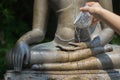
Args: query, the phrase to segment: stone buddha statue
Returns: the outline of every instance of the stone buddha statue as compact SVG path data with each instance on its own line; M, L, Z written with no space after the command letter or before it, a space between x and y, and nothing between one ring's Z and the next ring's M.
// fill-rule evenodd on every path
M111 11L112 11L112 0L62 0L34 0L34 8L33 23L32 30L28 32L19 39L16 44L14 48L12 48L10 52L8 54L8 60L9 64L13 67L15 71L20 72L24 66L25 67L35 70L52 70L59 71L64 70L62 71L71 70L82 70L109 69L114 69L120 68L120 62L118 62L119 58L119 54L118 54L120 51L118 46L111 46L113 47L113 51L111 52L107 52L111 50L110 45L105 44L109 43L113 36L114 32L110 27L103 22L98 22L95 26L94 24L94 29L91 29L91 36L90 34L91 40L82 42L76 42L75 34L75 26L73 23L80 11L79 8L85 5L86 2L91 1L97 1L105 8ZM36 45L30 45L33 43L37 43L43 41L43 40L45 36L46 28L45 28L47 23L49 7L51 7L54 11L55 12L58 19L57 27L54 39L50 42L42 43L40 43Z

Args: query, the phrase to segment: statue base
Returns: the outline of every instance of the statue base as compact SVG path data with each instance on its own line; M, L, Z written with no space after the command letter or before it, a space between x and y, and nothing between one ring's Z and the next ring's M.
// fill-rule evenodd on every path
M68 71L35 71L25 70L19 73L17 73L11 70L7 71L5 75L4 74L5 80L120 80L120 69L115 69L113 70L84 70Z

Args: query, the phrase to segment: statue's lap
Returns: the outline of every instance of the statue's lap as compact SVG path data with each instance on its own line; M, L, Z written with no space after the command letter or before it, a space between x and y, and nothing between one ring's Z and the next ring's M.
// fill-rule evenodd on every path
M116 69L102 70L82 70L66 71L46 71L48 70L44 71L35 71L27 69L28 70L22 70L22 72L18 73L17 73L12 70L7 71L5 75L5 80L120 80L120 69ZM118 53L118 55L120 51L120 47L116 45L112 45L114 50L113 54L114 53Z

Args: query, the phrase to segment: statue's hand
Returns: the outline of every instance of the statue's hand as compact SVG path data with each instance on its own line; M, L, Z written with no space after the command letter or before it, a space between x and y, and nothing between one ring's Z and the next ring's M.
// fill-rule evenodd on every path
M86 42L81 42L77 43L75 42L69 42L68 44L72 46L68 47L67 47L59 45L58 46L60 49L68 51L73 50L71 51L75 50L89 48L94 48L102 46L105 46L101 44L101 41L99 37L95 37L92 41Z
M71 51L77 50L84 49L88 47L86 43L84 42L77 43L73 42L71 42L67 43L71 46L64 46L60 45L56 46L58 47L62 50Z
M95 37L92 41L86 42L77 42L79 43L73 42L69 42L68 44L72 46L68 47L60 46L59 47L64 50L69 50L67 51L72 50L76 50L81 49L92 48L101 47L105 46L101 44L101 41L99 37Z
M23 63L24 64L28 64L29 60L30 56L29 58L30 55L29 52L30 54L28 45L24 42L20 42L18 43L13 47L15 48L13 48L8 52L7 57L8 62L13 68L14 66L14 70L18 72L20 72L22 68Z

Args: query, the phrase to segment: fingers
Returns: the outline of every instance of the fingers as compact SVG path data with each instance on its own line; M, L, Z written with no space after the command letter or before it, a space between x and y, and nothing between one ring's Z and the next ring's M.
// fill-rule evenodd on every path
M104 46L104 52L109 52L113 51L113 47L109 45L105 45L107 46Z
M88 12L92 14L96 13L95 12L95 8L91 7L81 7L80 10L84 12Z
M65 46L60 45L56 46L62 50L69 51L80 50L82 48L80 47L68 46L69 47Z
M12 58L11 62L13 65L14 69L16 72L20 72L21 71L24 59L25 55L26 57L28 53L29 52L28 47L25 46L24 43L20 43L16 44L16 45L12 51L11 55L12 53L11 57L12 55L11 60Z
M100 19L94 18L93 19L91 23L90 27L93 27L96 23L100 21Z
M30 56L29 51L28 45L22 42L18 43L13 47L15 48L13 48L8 52L6 56L7 60L7 61L10 65L10 66L14 68L14 71L19 72L21 71L23 63L24 64L28 64ZM24 60L25 60L25 61L24 62Z
M18 48L17 52L18 50L17 54L18 52L17 56L18 54L17 61L17 65L16 63L17 68L16 71L19 72L21 71L23 62L24 57L25 53L24 46L23 48L22 44L19 44Z
M12 65L14 68L15 71L16 66L14 66L15 64L15 55L16 51L15 53L15 48L13 48L12 57L12 58L13 65Z
M16 57L16 62L15 67L16 65L16 70L14 71L20 72L21 71L24 58L25 54L26 54L25 47L22 43L19 43L16 50L17 51L16 54L17 52Z
M87 44L85 42L75 43L73 42L69 42L68 44L73 46L80 47L82 49L88 48Z
M108 45L110 46L103 46L105 47L101 46L93 48L91 48L92 53L95 55L108 52L114 51L113 50L112 46Z
M97 2L87 2L86 5L88 6L92 6L99 3Z
M87 1L86 6L80 8L81 11L90 12L92 8L90 8L94 5L98 3L96 2L88 2Z
M21 56L21 52L19 48L18 48L16 56L16 62L15 67L16 65L16 70L15 71L19 72L20 70L20 63L21 59L20 61Z
M39 67L39 65L38 64L34 64L34 66L33 64L31 68L34 70L38 69Z
M90 12L91 14L95 14L103 7L97 2L88 2L87 1L86 6L80 8L81 11L86 12Z
M88 48L87 44L84 42L77 43L71 42L67 43L72 46L66 46L58 45L57 47L61 49L62 50L71 51L83 49Z
M94 17L92 22L93 24L101 20L96 18L95 18Z
M81 6L80 11L87 12L89 12L90 8L89 10L89 7L82 7Z
M26 57L25 58L25 64L28 64L30 59L30 55L29 46L28 45L24 43L24 46L23 44L25 51L26 52L24 52Z
M19 64L18 69L19 73L22 69L23 64L24 60L23 62L25 55L26 50L25 52L23 45L21 48L21 52L20 54L19 52L20 56L18 64L19 62L18 66Z
M81 47L80 43L69 42L68 44L73 46L77 46L76 47L78 46Z
M19 61L21 60L19 60L21 56L19 55L21 55L20 52L20 47L17 45L14 49L14 53L13 51L14 55L13 54L14 58L14 62L13 60L14 64L14 70L18 72L19 70Z

